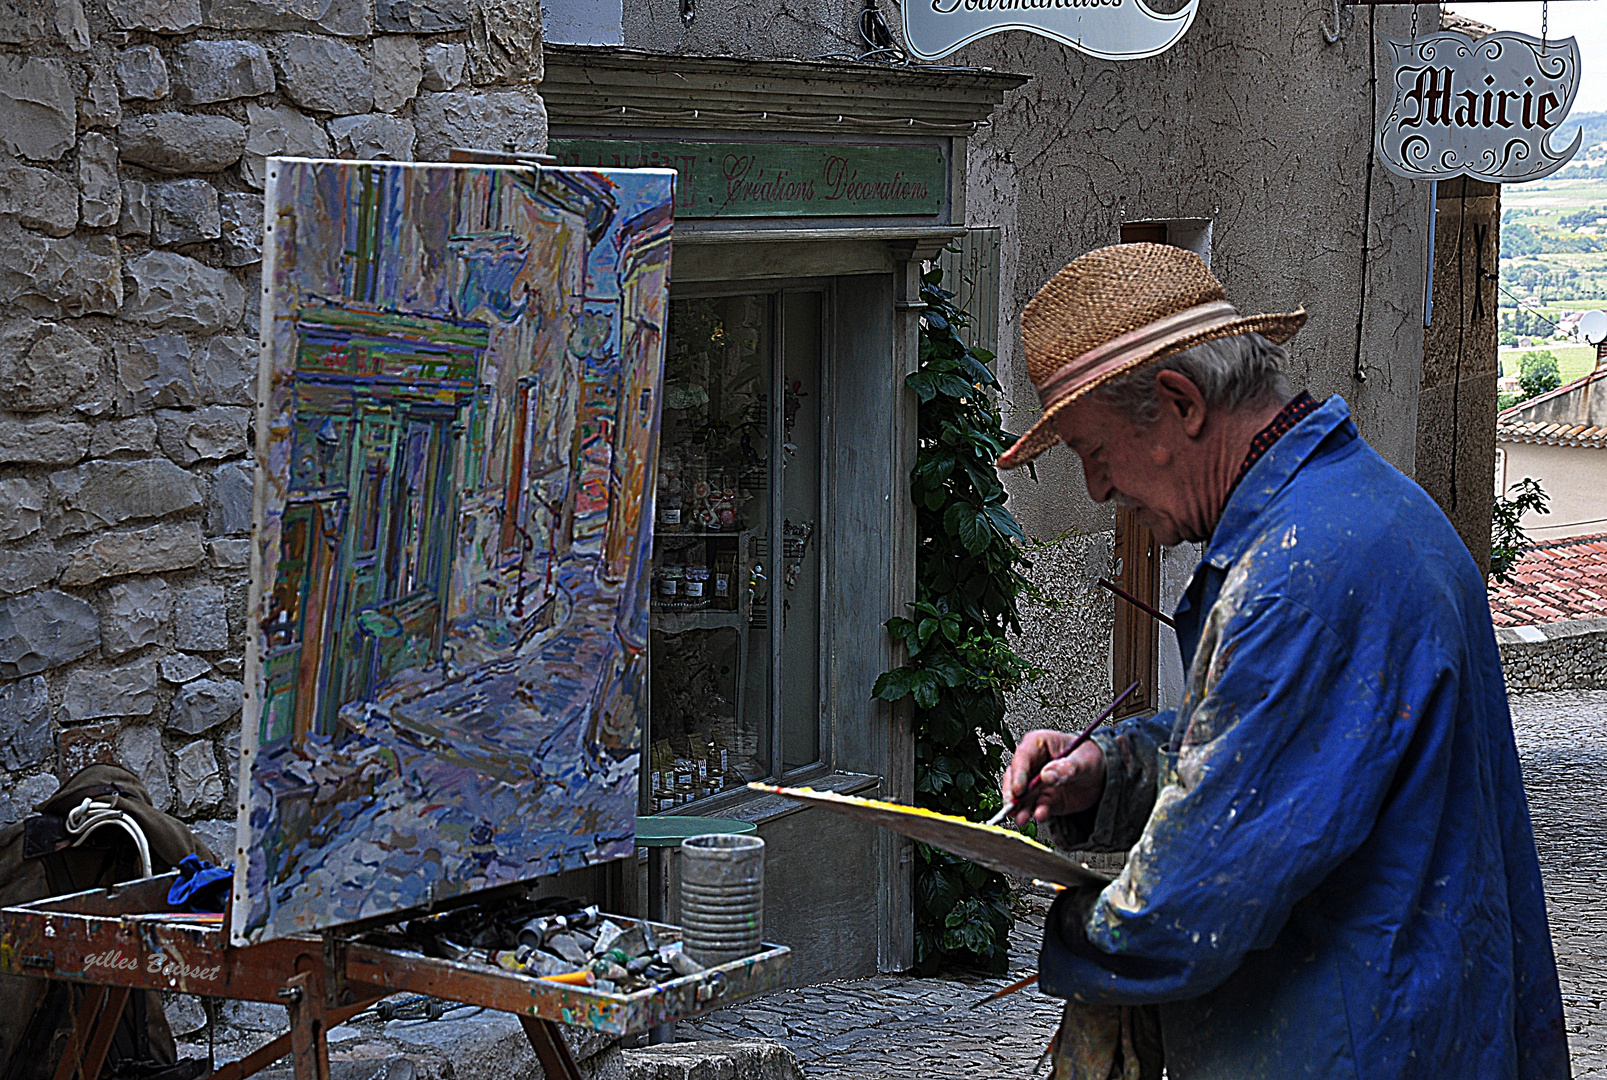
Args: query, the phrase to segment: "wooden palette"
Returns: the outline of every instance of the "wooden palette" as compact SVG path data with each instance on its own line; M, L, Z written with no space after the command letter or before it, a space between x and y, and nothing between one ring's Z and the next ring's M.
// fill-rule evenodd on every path
M894 831L997 871L1021 878L1034 878L1070 887L1108 884L1111 878L1015 831L917 807L809 789L750 783L748 788L791 798Z

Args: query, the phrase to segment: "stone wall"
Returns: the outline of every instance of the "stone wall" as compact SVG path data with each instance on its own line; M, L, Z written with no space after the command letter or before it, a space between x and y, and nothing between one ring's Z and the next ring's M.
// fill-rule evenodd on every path
M1568 621L1516 628L1497 628L1496 635L1509 694L1543 691L1590 689L1607 689L1607 618Z
M212 846L231 850L253 484L249 460L258 338L264 161L271 154L442 161L452 145L527 152L545 149L538 0L8 0L0 6L0 825L24 815L80 766L120 761L146 780L159 807L194 823Z

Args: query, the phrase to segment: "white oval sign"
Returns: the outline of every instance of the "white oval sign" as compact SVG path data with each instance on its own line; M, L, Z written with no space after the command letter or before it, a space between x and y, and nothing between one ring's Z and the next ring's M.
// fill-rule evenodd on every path
M1020 30L1046 36L1089 55L1110 60L1135 60L1160 54L1175 45L1189 28L1197 11L1199 0L1190 0L1181 10L1170 14L1156 13L1139 0L906 0L902 3L905 44L910 52L922 60L937 60L985 36L1008 30Z
M1567 149L1553 150L1549 141L1569 113L1578 88L1579 52L1575 38L1547 41L1512 32L1496 33L1476 40L1457 32L1441 32L1411 41L1388 39L1395 58L1392 106L1377 131L1376 146L1380 159L1393 172L1412 179L1446 179L1464 175L1494 183L1512 183L1543 178L1568 163L1582 143L1582 129Z

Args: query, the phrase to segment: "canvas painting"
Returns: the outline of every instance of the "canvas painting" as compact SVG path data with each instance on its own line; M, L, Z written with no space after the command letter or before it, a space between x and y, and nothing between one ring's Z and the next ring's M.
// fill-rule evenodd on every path
M267 167L256 517L239 837L231 935L241 944L316 930L633 854L639 746L646 702L649 570L673 199L673 172L271 159Z

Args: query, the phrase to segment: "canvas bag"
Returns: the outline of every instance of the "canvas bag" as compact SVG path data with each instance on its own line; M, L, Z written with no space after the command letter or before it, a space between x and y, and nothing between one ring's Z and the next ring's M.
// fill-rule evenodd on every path
M135 821L146 839L153 874L167 873L190 853L212 861L212 853L187 826L153 807L148 790L131 772L117 766L97 763L76 773L57 793L38 806L36 815L0 830L0 906L12 906L139 878L142 869L136 842L126 829L109 824L94 829L78 847L65 825L67 815L87 798L111 804ZM87 988L64 981L0 974L0 1080L51 1080L71 1032L73 1014ZM175 1080L176 1047L157 991L131 993L102 1074Z

